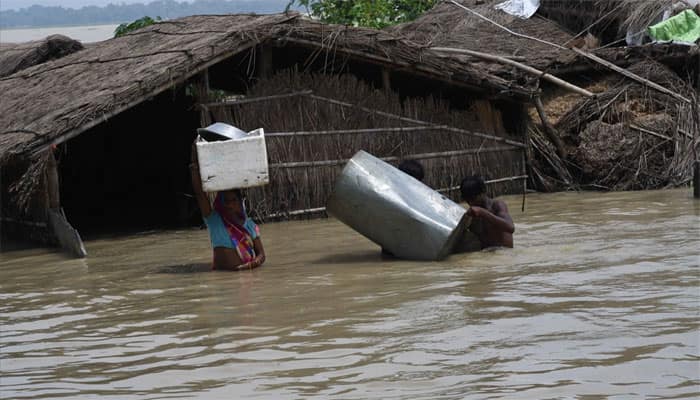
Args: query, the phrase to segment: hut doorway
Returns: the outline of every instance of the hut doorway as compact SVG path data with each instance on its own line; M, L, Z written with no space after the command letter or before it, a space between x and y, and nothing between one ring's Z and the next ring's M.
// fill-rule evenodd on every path
M199 126L199 112L194 109L191 98L181 89L163 93L107 121L69 141L58 151L61 194L61 202L69 221L83 235L90 235L182 226L189 222L193 205L187 194L191 193L188 169L190 145Z

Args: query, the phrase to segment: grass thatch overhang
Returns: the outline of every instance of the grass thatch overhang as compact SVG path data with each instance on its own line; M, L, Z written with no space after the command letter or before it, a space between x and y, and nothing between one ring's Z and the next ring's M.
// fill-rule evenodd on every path
M251 50L264 42L282 46L291 42L372 63L380 64L479 91L487 95L526 99L532 92L505 79L490 75L467 62L439 57L396 35L371 29L322 24L302 18L298 13L267 15L219 15L193 16L159 23L121 37L100 42L78 53L32 67L0 79L0 92L4 93L0 106L0 167L15 157L27 158L58 142L65 141L138 104L187 80L211 66L236 54Z
M529 39L512 35L501 28L458 6L449 1L444 1L414 21L388 28L389 32L400 35L422 46L439 47L448 47L478 51L510 58L541 70L551 69L560 64L569 64L575 58L575 54L552 46ZM561 45L569 41L573 36L551 21L536 15L528 19L517 18L493 7L502 1L496 0L461 0L457 3L517 33L542 39ZM508 80L517 80L524 76L522 72L505 65L466 56L458 56L450 55L449 57L466 60L488 72Z
M84 46L78 41L62 35L51 35L42 40L34 41L23 43L0 43L0 78L5 77L32 66L60 58L84 49Z
M604 42L611 42L617 40L623 40L627 31L642 32L659 18L677 2L673 0L542 0L538 12L560 23L567 28L577 32L588 30L592 33L603 37Z

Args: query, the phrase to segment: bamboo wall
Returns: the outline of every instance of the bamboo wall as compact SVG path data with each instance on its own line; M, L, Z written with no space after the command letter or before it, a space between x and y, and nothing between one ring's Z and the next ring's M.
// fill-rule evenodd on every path
M452 110L447 102L433 98L401 99L395 94L377 90L348 75L313 75L286 71L261 81L251 89L245 98L270 97L266 100L209 107L204 123L225 122L245 130L263 127L266 131L271 183L266 187L248 189L248 207L252 216L261 221L322 213L335 181L347 160L362 149L395 165L404 159L415 159L423 164L426 174L424 182L435 189L443 189L453 200L458 200L458 187L464 176L481 173L488 179L496 180L523 175L523 150L516 145L524 139L501 133L485 132L476 109ZM491 195L522 192L523 180L515 179L491 184ZM511 141L490 139L493 134ZM482 132L482 137L472 136L472 132ZM298 93L291 96L278 96L283 93Z

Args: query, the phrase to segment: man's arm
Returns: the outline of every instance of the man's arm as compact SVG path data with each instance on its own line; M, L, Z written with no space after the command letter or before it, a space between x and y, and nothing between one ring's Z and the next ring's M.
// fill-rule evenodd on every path
M510 233L514 233L514 225L511 217L509 214L506 204L502 201L498 200L494 200L494 208L495 214L484 208L475 206L468 209L468 214L476 218L481 218L491 225L493 227L500 231Z

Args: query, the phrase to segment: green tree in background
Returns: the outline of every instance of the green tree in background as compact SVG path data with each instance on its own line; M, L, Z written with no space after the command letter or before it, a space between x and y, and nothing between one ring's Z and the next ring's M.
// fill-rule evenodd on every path
M161 20L161 16L156 16L155 20L148 16L145 16L130 23L123 23L118 26L115 30L114 37L118 37L135 30L151 25Z
M325 22L330 23L381 28L391 25L413 20L436 4L439 0L291 0L287 7L288 8L296 4L306 8L309 14Z

